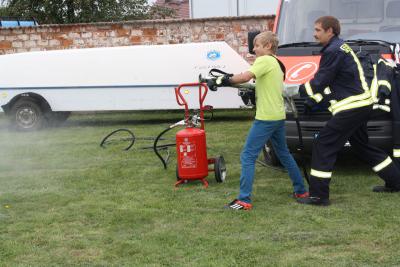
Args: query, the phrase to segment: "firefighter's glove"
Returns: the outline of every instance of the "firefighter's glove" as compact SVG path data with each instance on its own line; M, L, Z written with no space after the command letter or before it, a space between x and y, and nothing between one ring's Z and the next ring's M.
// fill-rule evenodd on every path
M311 98L307 97L305 101L304 102L304 114L309 115L312 111L314 106L317 104L315 100Z
M208 79L206 83L207 83L207 87L212 91L217 91L218 87L216 84L216 78L212 78L214 79Z
M230 78L234 75L232 74L227 74L220 76L216 78L216 85L219 87L227 86L231 86L232 84L230 80Z

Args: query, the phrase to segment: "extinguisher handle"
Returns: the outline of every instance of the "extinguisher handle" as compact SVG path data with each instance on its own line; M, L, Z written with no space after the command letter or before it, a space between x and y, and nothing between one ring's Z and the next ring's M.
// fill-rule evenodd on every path
M182 106L187 105L187 102L183 96L181 92L181 89L185 87L192 87L199 86L199 99L200 107L203 107L203 104L206 96L208 92L208 88L206 83L187 83L179 85L176 89L175 87L175 92L177 103Z
M208 87L206 83L200 83L199 86L199 98L200 110L203 111L204 109L204 108L203 104L205 99L208 92ZM202 92L202 88L204 89Z
M181 86L176 88L175 89L175 94L178 105L183 106L187 106L187 103L180 91Z
M200 83L199 86L199 95L200 115L201 129L205 130L204 129L204 111L205 107L203 105L205 98L208 92L208 87L206 83ZM204 88L204 89L202 92L202 88Z
M175 94L178 105L186 107L185 108L185 120L189 120L189 111L188 104L181 92L181 89L185 87L193 87L198 86L199 88L199 104L200 108L201 128L204 129L204 122L203 124L204 118L204 108L203 104L205 99L208 92L208 88L206 83L187 83L179 85L176 89L175 87Z

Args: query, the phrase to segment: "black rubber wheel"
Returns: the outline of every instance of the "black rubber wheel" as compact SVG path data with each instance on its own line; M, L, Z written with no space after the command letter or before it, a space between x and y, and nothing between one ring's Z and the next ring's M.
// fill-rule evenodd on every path
M40 106L35 99L30 97L26 97L20 99L12 106L10 114L10 118L14 128L19 131L32 131L37 130L45 126L46 121L43 115L43 112Z
M48 112L47 115L48 121L51 126L58 126L60 125L67 120L71 113L72 112Z
M179 175L178 166L176 164L176 180L178 181L182 179L179 177Z
M265 164L272 166L280 166L281 164L270 142L267 142L264 146L263 150L264 160Z
M179 176L178 166L176 164L176 180L178 181L182 180ZM188 183L188 180L184 180L184 183Z
M218 183L221 183L225 181L226 177L226 168L225 161L223 157L224 156L220 156L215 158L214 169L215 174L215 178Z

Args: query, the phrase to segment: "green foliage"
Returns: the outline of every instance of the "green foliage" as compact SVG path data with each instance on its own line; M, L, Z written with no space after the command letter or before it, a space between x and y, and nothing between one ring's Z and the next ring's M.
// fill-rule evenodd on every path
M172 10L167 8L152 7L147 4L147 0L65 0L61 1L49 0L9 0L3 2L4 7L0 9L1 14L4 16L27 17L33 17L37 19L40 24L56 24L73 23L96 22L102 22L132 20L147 19L170 16L174 13Z
M257 165L253 196L254 210L247 212L223 210L223 205L235 198L239 188L240 164L239 155L253 117L253 111L216 111L213 120L206 122L208 153L209 157L223 154L227 164L227 181L217 185L211 172L208 178L210 186L205 190L199 182L187 183L174 191L176 157L173 148L168 169L164 170L160 162L151 151L139 150L140 146L149 145L139 140L131 151L123 151L112 148L103 149L99 147L100 139L116 128L130 128L138 137L155 136L166 127L182 118L182 112L141 112L74 115L61 127L29 133L12 132L6 128L6 118L0 116L0 266L384 266L400 266L399 208L400 194L375 194L371 192L371 186L383 183L369 167L355 160L352 154L342 155L338 160L331 185L332 206L326 207L310 207L297 204L290 196L292 189L287 173ZM172 130L164 137L175 138Z

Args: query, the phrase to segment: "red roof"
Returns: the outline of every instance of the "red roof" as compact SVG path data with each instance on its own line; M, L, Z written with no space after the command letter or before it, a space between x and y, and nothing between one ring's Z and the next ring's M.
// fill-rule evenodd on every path
M157 5L166 7L174 9L176 13L175 18L189 18L190 16L189 4L189 0L158 0L154 3Z

